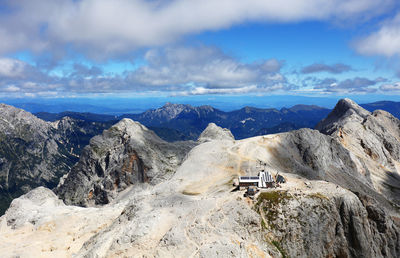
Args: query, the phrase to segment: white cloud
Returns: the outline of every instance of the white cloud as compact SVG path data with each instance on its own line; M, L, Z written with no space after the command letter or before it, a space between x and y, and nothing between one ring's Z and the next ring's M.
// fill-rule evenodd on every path
M334 74L338 74L350 71L352 70L352 67L348 65L340 63L329 65L322 63L315 63L308 66L306 66L301 69L301 73L306 74L314 73L325 72Z
M188 91L184 91L176 95L198 95L217 94L242 94L254 92L258 92L259 90L256 86L252 85L254 86L249 86L231 89L231 88L211 89L206 88L202 87L197 87L193 89Z
M380 85L380 90L381 90L385 92L392 92L390 91L399 92L400 90L400 82L395 82L397 83L389 84L385 84L381 86Z
M12 78L23 77L28 65L26 63L19 60L8 58L0 58L0 79L5 77L8 78Z
M34 94L30 96L53 95L62 96L67 94L120 93L148 93L161 92L173 95L237 94L256 93L289 92L312 91L329 94L361 93L369 93L379 91L399 91L400 83L388 84L386 79L380 77L373 79L358 77L341 80L330 78L321 79L317 77L308 77L301 81L302 87L291 84L281 72L284 62L276 59L259 60L251 63L246 63L226 54L216 47L202 46L195 47L175 47L159 48L147 51L143 57L143 64L135 70L125 72L123 75L109 75L103 72L100 68L74 64L73 70L66 73L63 77L53 76L43 72L39 69L20 60L12 59L0 59L0 94Z
M14 85L6 85L8 86L4 87L3 91L6 92L16 92L20 91L20 88Z
M132 72L128 76L128 80L130 84L147 86L148 87L156 87L179 86L183 88L188 88L189 86L212 89L220 89L224 88L228 89L248 87L254 85L259 88L268 88L279 83L283 83L286 79L280 72L283 62L275 59L261 60L250 64L241 62L231 57L226 55L218 49L213 47L199 46L201 47L187 47L167 48L148 51L145 56L147 63L148 64Z
M84 93L149 92L154 91L169 92L173 94L212 94L233 94L253 92L261 92L283 90L290 90L291 86L286 82L286 78L280 73L283 62L275 59L261 60L251 63L245 63L225 54L218 47L199 46L195 47L171 47L149 50L144 55L144 64L135 70L127 72L123 75L117 75L109 76L97 67L90 67L74 63L72 72L64 73L63 77L52 76L39 70L38 68L16 59L0 59L0 91L7 92L19 91L25 93L55 92Z
M329 93L338 93L342 94L347 93L369 93L376 92L378 84L386 81L386 79L379 77L373 80L367 78L359 77L352 78L339 81L335 78L331 78L319 79L314 77L310 77L303 81L305 86L312 85L314 90L318 90L322 92Z
M355 46L357 51L362 54L369 55L382 55L388 57L400 55L400 12L396 17L383 23L379 30L374 32L368 36L357 41L356 40Z
M184 35L226 28L249 21L256 22L293 22L309 20L337 20L341 21L351 19L355 20L380 14L392 6L395 0L283 0L279 1L249 0L245 1L241 0L181 0L159 1L131 0L82 0L78 1L68 0L10 0L6 2L10 11L0 16L0 52L8 52L26 48L36 51L51 50L57 53L60 46L71 45L98 57L116 54L122 54L141 47L147 47L158 46L175 41Z

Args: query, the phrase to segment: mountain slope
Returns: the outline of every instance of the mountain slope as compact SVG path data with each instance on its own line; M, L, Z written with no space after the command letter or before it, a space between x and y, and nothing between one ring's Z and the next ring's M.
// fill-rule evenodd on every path
M51 188L57 185L59 178L69 170L77 159L75 155L65 148L60 137L51 124L37 118L31 114L22 110L6 105L0 103L0 194L3 201L3 205L8 206L10 198L14 198L38 186L42 185Z

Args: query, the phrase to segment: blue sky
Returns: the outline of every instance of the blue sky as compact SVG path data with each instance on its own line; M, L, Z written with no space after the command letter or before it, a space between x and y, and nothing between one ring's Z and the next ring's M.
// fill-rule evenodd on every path
M278 1L254 0L243 1L239 0L173 0L169 1L151 0L78 0L0 0L0 99L33 102L53 101L57 99L93 100L138 99L150 107L157 103L167 101L184 103L224 105L229 102L232 107L250 104L267 107L291 105L293 100L309 104L331 103L344 96L367 102L385 99L400 100L400 5L394 0L287 0Z

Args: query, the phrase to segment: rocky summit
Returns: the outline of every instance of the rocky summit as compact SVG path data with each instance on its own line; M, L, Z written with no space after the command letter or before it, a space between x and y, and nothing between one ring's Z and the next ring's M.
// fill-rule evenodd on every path
M117 194L133 184L142 183L156 184L171 177L187 153L196 144L193 142L170 143L162 140L155 133L139 123L128 119L123 119L102 134L91 139L90 143L83 151L80 160L62 180L54 191L68 204L87 206L98 204L108 204Z
M398 183L399 173L398 154L400 122L388 113L381 111L368 112L349 99L340 100L332 112L313 129L305 129L238 140L234 140L228 131L210 123L197 142L166 143L144 126L129 119L124 119L92 140L84 149L78 162L60 182L54 192L44 187L39 187L14 200L4 216L0 217L0 253L6 257L253 257L400 257L400 217ZM240 175L256 176L262 168L275 176L279 174L287 180L277 188L261 189L253 199L243 195L244 191L233 189L232 184Z
M214 123L210 123L207 127L200 135L197 141L201 143L213 140L234 140L234 136L232 134L229 129L222 128L218 126Z
M381 110L377 110L373 112L369 112L364 109L351 100L344 99L339 101L334 109L328 117L320 122L316 128L325 134L329 135L338 142L351 153L351 157L357 167L359 173L358 178L362 178L368 182L374 190L380 193L392 202L400 206L400 177L399 173L400 169L400 121L389 113Z

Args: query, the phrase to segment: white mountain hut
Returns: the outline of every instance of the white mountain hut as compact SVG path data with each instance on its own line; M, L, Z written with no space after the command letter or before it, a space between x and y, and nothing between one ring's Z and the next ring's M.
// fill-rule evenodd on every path
M274 182L274 180L272 176L269 172L263 170L263 171L260 172L258 176L240 176L239 179L239 187L244 187L255 186L259 188L263 188L272 187Z

